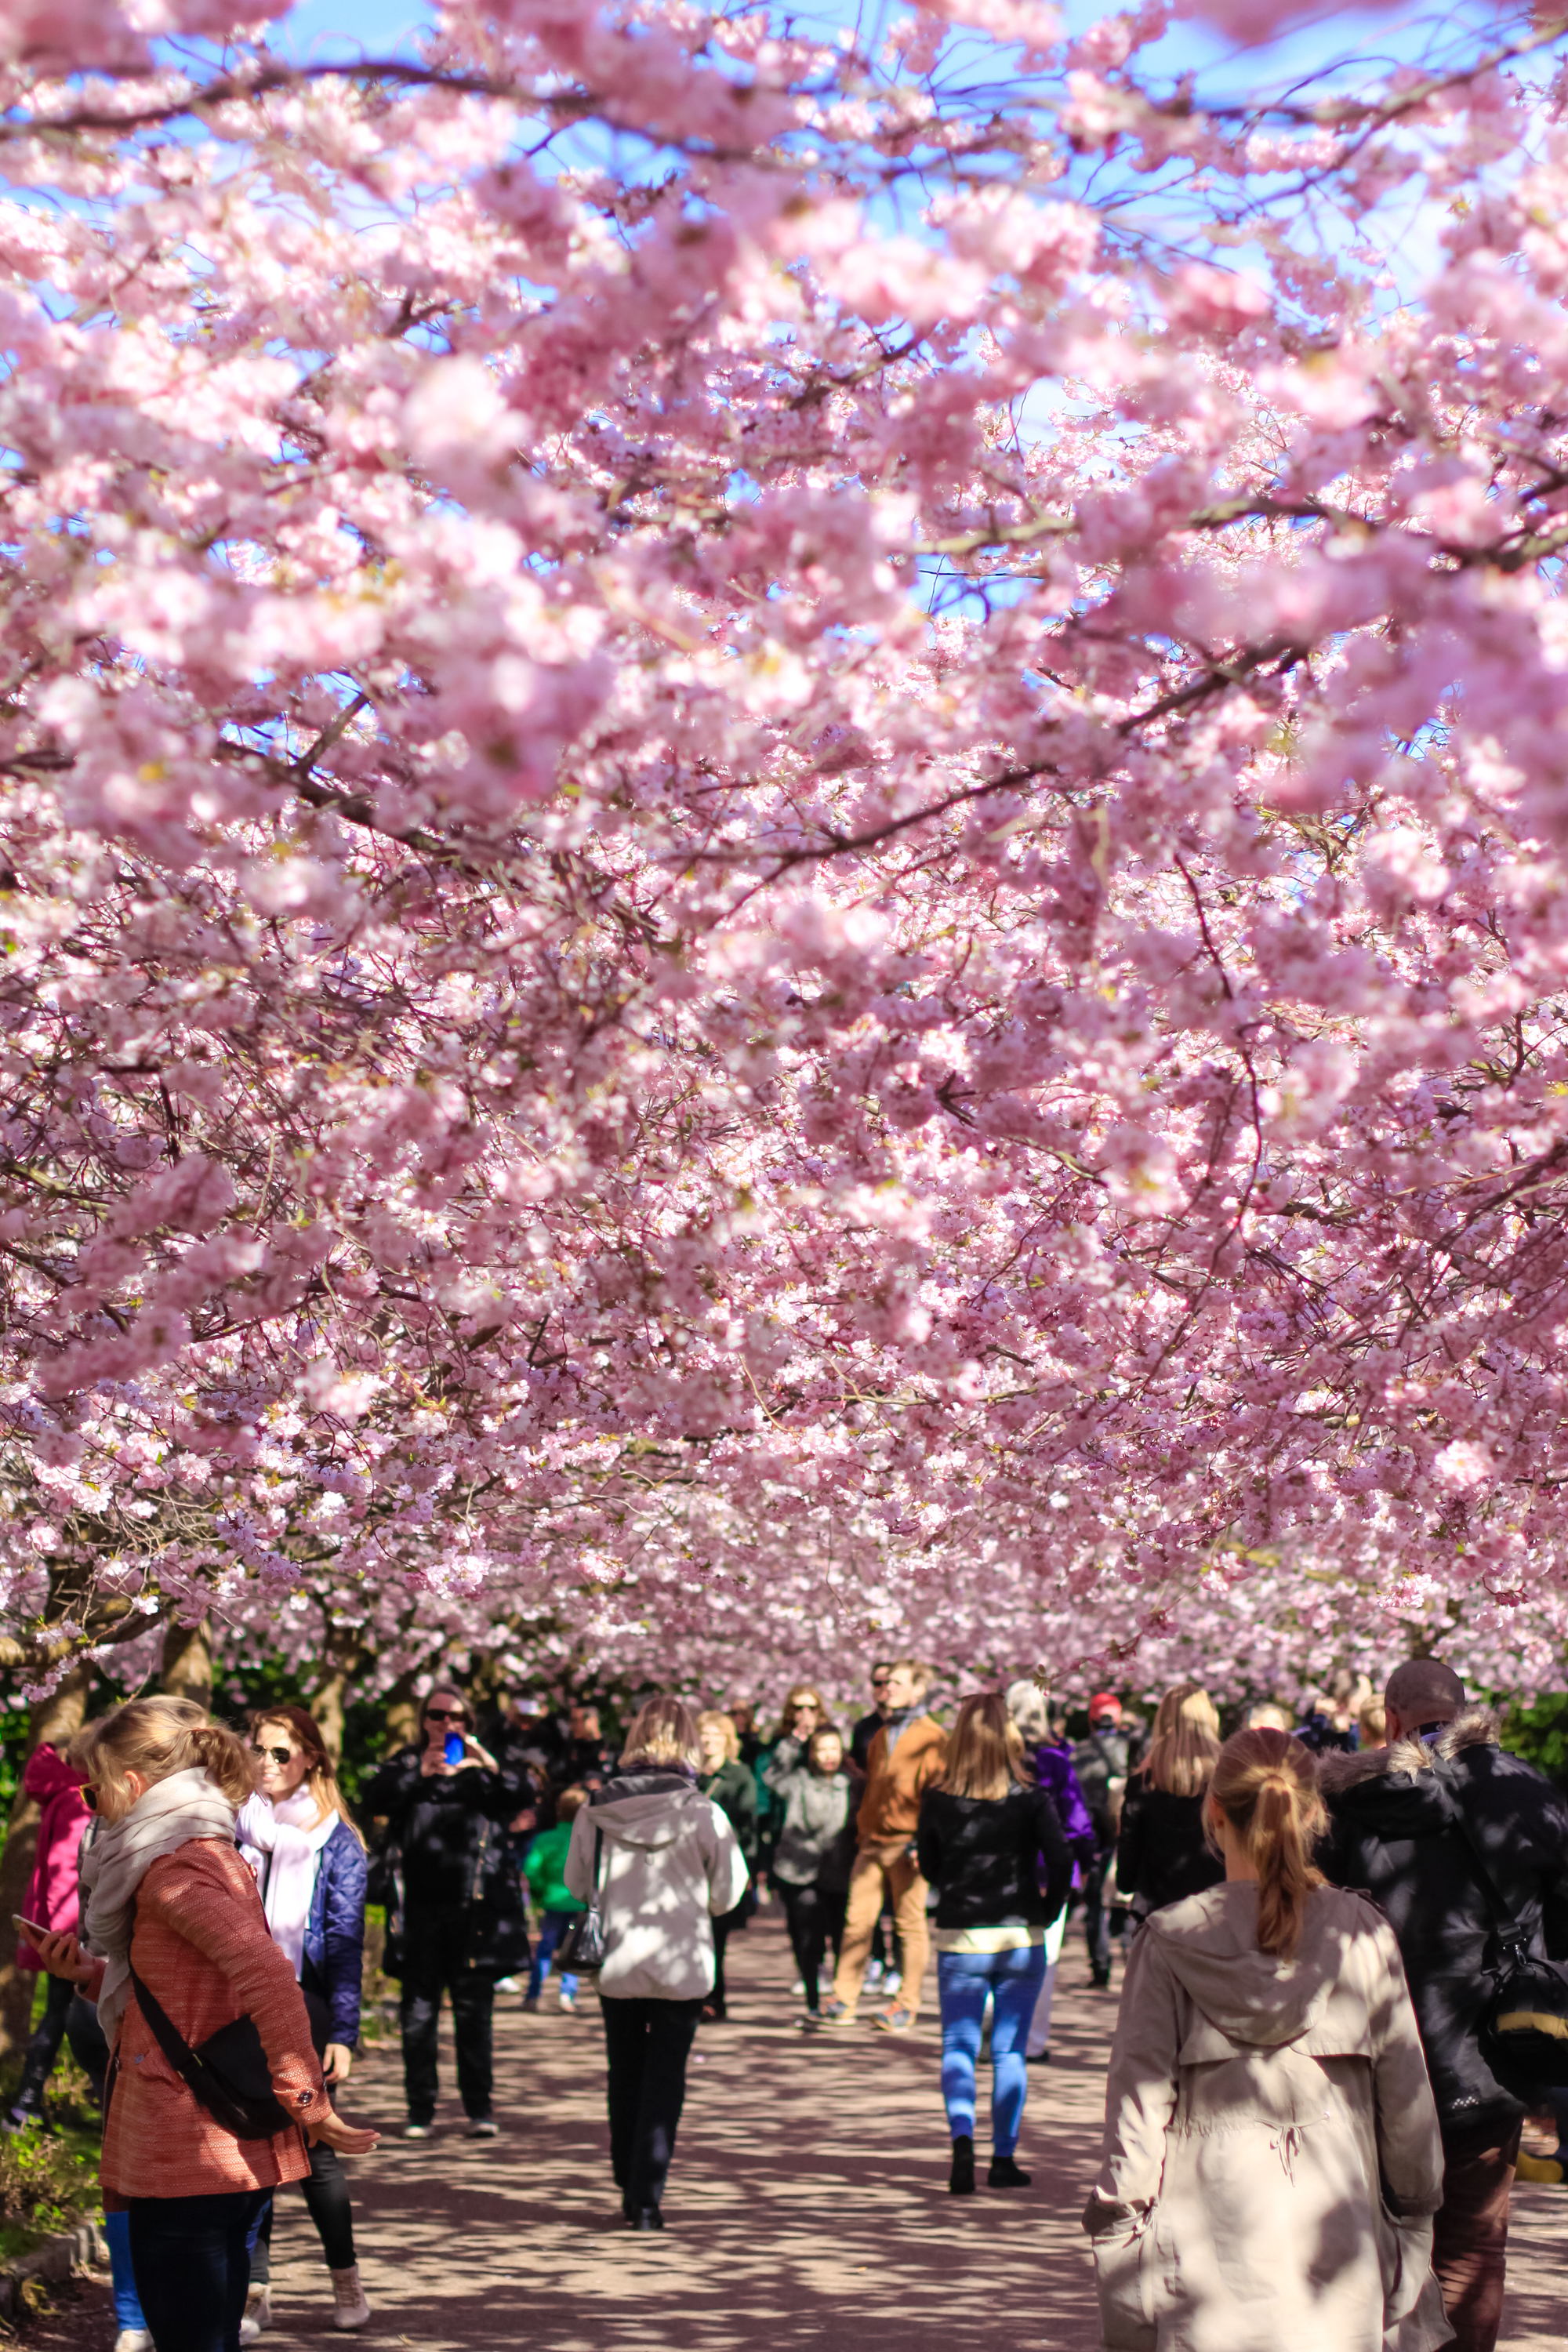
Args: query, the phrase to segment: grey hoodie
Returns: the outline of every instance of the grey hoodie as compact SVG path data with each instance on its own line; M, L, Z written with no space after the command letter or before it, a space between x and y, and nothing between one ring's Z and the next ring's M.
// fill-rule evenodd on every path
M700 2000L710 1993L715 1980L711 1918L734 1908L744 1892L749 1874L733 1831L722 1811L679 1772L644 1771L614 1777L575 1816L563 1869L564 1884L585 1903L594 1892L595 1832L602 1842L598 1892L606 1950L598 1987L603 1997Z
M1258 1950L1256 1885L1232 1882L1152 1914L1136 1938L1110 2060L1102 2169L1084 2221L1095 2241L1105 2345L1118 2352L1432 2352L1452 2339L1430 2269L1431 2214L1442 2201L1443 2159L1434 2105L1396 1945L1388 1926L1364 1900L1327 1887L1310 1896L1300 1949L1289 1963Z

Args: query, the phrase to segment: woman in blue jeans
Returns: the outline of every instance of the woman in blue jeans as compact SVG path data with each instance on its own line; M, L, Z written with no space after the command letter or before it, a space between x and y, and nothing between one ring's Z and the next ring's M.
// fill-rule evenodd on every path
M939 1895L933 1936L942 2031L942 2085L953 2147L950 2190L963 2195L974 2191L975 2077L987 1997L992 2001L992 2156L987 2182L992 2188L1027 2187L1031 2176L1019 2168L1015 2156L1027 2087L1026 2040L1046 1967L1045 1933L1066 1904L1072 1862L1052 1801L1027 1773L1022 1738L999 1692L964 1699L949 1743L945 1772L922 1798L917 1841L919 1868Z

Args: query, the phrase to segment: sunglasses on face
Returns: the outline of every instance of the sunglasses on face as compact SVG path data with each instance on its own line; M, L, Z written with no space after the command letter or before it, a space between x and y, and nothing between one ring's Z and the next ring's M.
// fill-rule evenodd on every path
M886 1686L889 1679L889 1675L882 1675L871 1676L871 1687L875 1689Z
M99 1791L93 1784L86 1783L81 1786L80 1792L82 1801L89 1812L96 1813L99 1808Z
M294 1751L285 1747L268 1746L253 1743L250 1749L252 1756L262 1762L270 1759L280 1768L287 1768L290 1761Z
M466 1710L431 1707L426 1710L426 1722L448 1722L465 1725L468 1720Z

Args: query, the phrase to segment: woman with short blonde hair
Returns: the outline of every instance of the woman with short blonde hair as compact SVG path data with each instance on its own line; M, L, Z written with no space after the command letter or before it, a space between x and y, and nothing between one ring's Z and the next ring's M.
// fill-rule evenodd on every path
M342 2152L363 2152L376 2140L334 2116L295 1972L267 1930L252 1878L235 1844L236 1815L252 1790L244 1747L188 1702L159 1697L132 1700L95 1727L86 1744L84 1799L100 1823L80 1869L91 1959L70 1933L34 1939L46 1969L76 1981L93 2000L113 2054L100 2170L107 2202L128 2207L136 2284L157 2352L221 2352L238 2339L248 2281L247 2238L271 2189L309 2171L303 2134ZM275 2105L266 2119L217 2053L196 2055L224 2030L252 2021Z
M624 1772L643 1769L697 1768L702 1755L698 1717L686 1702L675 1696L658 1696L646 1702L637 1712L627 1731L617 1769Z
M583 1904L598 1903L605 1947L599 1983L608 2066L607 2092L612 2167L626 2225L640 2231L663 2229L662 2197L684 2095L686 2069L701 2008L714 1986L713 1921L737 1906L749 1881L743 1855L726 1813L696 1785L703 1748L697 1717L683 1699L661 1695L641 1706L628 1729L618 1767L574 1819L563 1872L564 1886Z
M1222 1868L1205 1839L1204 1826L1205 1796L1220 1750L1217 1711L1203 1685L1188 1681L1166 1692L1158 1707L1150 1751L1141 1770L1129 1778L1116 1847L1116 1878L1121 1894L1139 1918L1216 1883Z
M1424 2352L1452 2338L1430 2263L1433 2214L1443 2201L1444 2148L1418 2032L1393 1930L1369 1899L1325 1885L1311 1853L1324 1818L1311 1755L1300 1740L1273 1728L1253 1728L1225 1743L1203 1802L1224 1862L1224 1882L1149 1917L1132 1947L1110 2064L1102 2169L1084 2217L1095 2251L1104 2343L1215 2347L1233 2352L1383 2352L1386 2345Z

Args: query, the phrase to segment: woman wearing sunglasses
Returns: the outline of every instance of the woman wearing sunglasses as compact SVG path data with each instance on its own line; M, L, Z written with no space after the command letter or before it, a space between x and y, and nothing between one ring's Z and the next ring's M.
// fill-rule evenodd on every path
M269 1930L302 1985L327 2084L346 2082L359 2033L367 1865L364 1843L342 1798L320 1727L302 1706L280 1706L252 1719L249 1750L256 1791L238 1814L237 1830L247 1858L255 1869ZM332 2282L335 2327L348 2331L366 2325L371 2315L357 2269L349 2190L335 2152L324 2144L311 2147L310 2175L301 2185ZM269 2199L251 2256L250 2287L240 2342L248 2343L272 2324L269 2286L272 2203Z
M253 1878L235 1845L236 1814L252 1792L246 1749L188 1701L156 1697L129 1702L94 1728L85 1744L83 1799L100 1822L80 1866L89 1957L73 1933L33 1937L44 1968L78 1984L97 2010L112 2053L100 2171L107 2208L126 2210L136 2286L156 2352L234 2352L249 2284L247 2242L274 2188L308 2174L307 2138L348 2154L370 2150L378 2135L351 2126L335 2115L311 2040L310 2019L291 1967L266 1929ZM294 2119L265 2137L240 2137L191 2088L189 2062L174 2060L247 2016L255 2022L275 2100Z
M388 1823L381 1858L401 1900L397 1935L393 1936L395 1905L389 1906L389 1950L383 1967L402 1978L401 2021L408 2122L404 2136L416 2140L431 2137L438 2095L437 2027L443 1992L450 1990L458 2088L471 2138L492 2138L492 2013L496 1981L527 1964L526 1911L507 1828L526 1801L525 1776L511 1760L499 1764L474 1736L468 1705L456 1688L439 1684L423 1702L416 1741L384 1762L363 1791L362 1811Z

